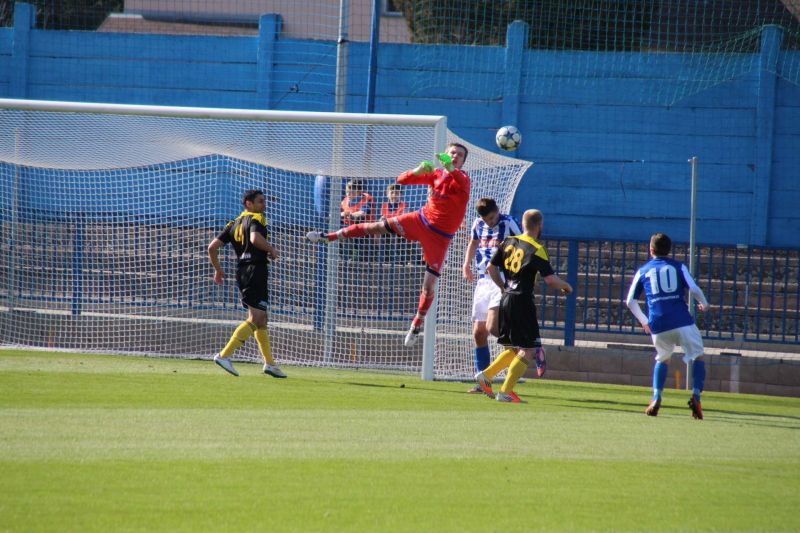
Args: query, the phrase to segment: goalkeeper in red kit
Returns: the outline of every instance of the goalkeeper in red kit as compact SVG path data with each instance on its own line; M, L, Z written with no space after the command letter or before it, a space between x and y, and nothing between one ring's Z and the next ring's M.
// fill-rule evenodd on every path
M355 224L330 233L314 231L308 233L307 238L313 242L319 242L361 237L365 235L379 235L393 233L410 241L420 242L426 267L418 308L405 339L405 346L411 346L417 342L425 316L434 300L436 284L452 238L463 222L470 196L470 177L461 169L469 152L463 144L451 143L444 153L435 155L444 168L436 170L431 162L425 160L415 168L400 175L396 182L402 185L429 185L430 191L427 203L419 210L376 222Z

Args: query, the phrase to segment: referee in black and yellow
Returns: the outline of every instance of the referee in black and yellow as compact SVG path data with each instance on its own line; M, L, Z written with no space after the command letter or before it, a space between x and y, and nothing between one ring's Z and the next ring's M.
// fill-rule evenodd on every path
M241 296L242 305L248 310L248 318L236 328L227 344L214 358L215 363L234 376L239 375L230 359L231 355L246 342L250 336L255 336L264 361L263 372L277 378L285 378L286 374L276 365L272 356L269 336L267 327L268 287L268 261L278 259L278 252L268 241L267 225L265 216L266 198L262 190L247 190L243 196L244 211L235 219L228 223L216 238L212 240L208 247L208 254L215 271L214 281L221 286L225 276L218 257L219 249L228 243L232 244L238 260L236 280Z
M538 375L543 376L545 368L545 357L541 341L535 303L534 288L537 274L541 274L542 278L549 287L567 294L572 293L572 287L556 275L549 261L547 250L539 241L543 227L543 214L538 210L533 209L525 211L522 220L523 234L507 237L498 248L487 268L490 277L503 291L499 312L499 333L498 342L506 347L490 366L475 376L478 383L486 394L500 402L523 403L513 390L515 385L525 372L532 361L536 361ZM509 370L505 380L496 396L491 389L492 379L505 368Z

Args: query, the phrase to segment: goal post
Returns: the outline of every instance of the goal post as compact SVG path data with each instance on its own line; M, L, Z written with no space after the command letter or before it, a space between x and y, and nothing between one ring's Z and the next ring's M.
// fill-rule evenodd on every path
M462 141L447 130L445 117L432 116L290 112L10 100L0 100L0 226L7 238L0 245L0 338L3 345L169 357L210 358L224 345L234 327L245 318L234 282L235 258L229 248L221 256L228 280L220 288L212 282L206 247L223 226L242 210L241 195L248 188L266 192L269 237L281 255L270 267L269 328L276 360L291 365L377 369L419 373L425 379L458 379L471 375L470 285L459 276L467 230L458 231L438 285L436 313L431 313L422 345L406 349L402 341L417 304L424 271L419 245L388 235L313 246L303 237L308 230L341 228L341 203L346 190L356 185L373 198L367 219L377 219L396 176L443 149L451 140L465 143L471 152L464 167L473 179L471 202L482 196L494 196L505 211L529 163L493 154ZM426 186L401 187L407 210L419 209L427 199ZM256 346L248 344L234 355L236 360L259 361Z

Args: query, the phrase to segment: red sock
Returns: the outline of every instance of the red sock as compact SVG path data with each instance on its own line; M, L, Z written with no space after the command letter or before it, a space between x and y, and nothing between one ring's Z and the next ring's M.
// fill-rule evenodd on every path
M427 295L424 291L420 295L417 314L414 319L413 323L415 327L421 326L425 316L426 315L434 300L436 294Z
M356 224L348 226L340 230L340 237L345 238L353 238L362 237L367 235L367 231L368 223L363 223L361 224ZM329 240L333 240L328 236Z

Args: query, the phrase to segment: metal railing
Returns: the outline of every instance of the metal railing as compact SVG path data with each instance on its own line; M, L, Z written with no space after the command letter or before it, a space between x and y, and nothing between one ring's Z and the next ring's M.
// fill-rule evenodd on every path
M739 340L750 342L800 343L800 250L767 248L747 246L720 246L698 245L695 257L695 279L710 303L710 310L696 315L698 326L706 339ZM636 269L649 260L648 243L625 241L591 241L564 239L545 240L553 266L559 275L574 285L576 291L568 298L558 297L543 285L543 291L537 302L543 328L564 330L565 345L574 344L575 332L587 332L625 334L641 333L640 327L625 305L624 300ZM673 257L689 265L688 244L674 244Z

